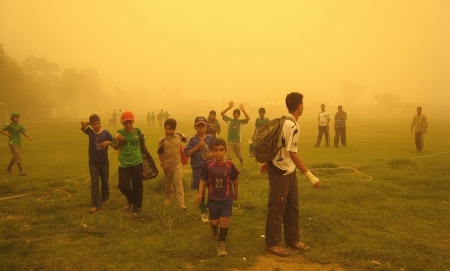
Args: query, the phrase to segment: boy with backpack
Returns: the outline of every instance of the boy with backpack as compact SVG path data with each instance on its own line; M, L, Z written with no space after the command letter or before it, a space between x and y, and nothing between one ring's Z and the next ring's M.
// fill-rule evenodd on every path
M297 167L303 173L312 184L315 189L321 186L319 179L312 174L305 165L297 152L297 146L299 131L297 120L303 113L303 95L298 92L287 94L285 101L289 113L287 118L275 119L264 126L280 128L278 134L270 133L266 133L273 137L266 140L278 142L275 148L277 154L269 156L271 157L263 163L259 171L263 174L268 174L269 184L269 191L268 210L265 233L265 242L267 251L277 256L284 257L290 254L280 246L282 229L284 229L284 237L286 245L295 250L307 250L308 246L300 242L299 225L299 219L300 213L299 209L298 186L296 171ZM255 143L259 142L258 132L255 139ZM282 125L273 125L275 122ZM257 149L258 143L254 148Z
M176 119L169 118L164 123L165 137L160 140L157 152L161 163L161 166L165 174L166 188L165 194L166 198L163 204L168 204L172 201L174 186L177 200L182 210L186 210L184 199L184 193L183 180L182 167L183 165L181 161L180 146L182 142L186 143L186 138L183 134L175 132L177 124Z

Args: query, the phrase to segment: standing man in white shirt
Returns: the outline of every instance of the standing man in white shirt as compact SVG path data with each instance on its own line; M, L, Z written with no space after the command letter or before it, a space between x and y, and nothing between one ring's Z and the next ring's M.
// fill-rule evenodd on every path
M330 117L329 113L325 111L325 105L321 103L321 110L318 115L318 127L319 133L317 139L317 141L314 147L318 147L320 146L323 135L325 135L326 147L329 147L329 127Z

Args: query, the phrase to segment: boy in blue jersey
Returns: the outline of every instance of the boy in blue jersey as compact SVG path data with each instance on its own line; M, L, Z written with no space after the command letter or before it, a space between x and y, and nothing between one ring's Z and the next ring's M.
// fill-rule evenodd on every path
M197 199L197 203L200 203L202 198L202 194L205 190L205 186L208 187L208 198L209 220L213 233L213 238L218 241L216 248L219 256L226 256L227 252L225 249L225 240L227 235L230 218L232 211L233 200L238 200L238 179L239 171L231 161L225 159L226 151L226 141L220 138L216 138L212 143L212 151L214 158L206 162L201 172L201 177ZM220 225L220 232L218 228Z
M118 183L118 187L127 200L127 203L124 208L126 210L133 208L133 214L136 218L141 210L143 197L143 164L142 166L143 161L140 146L145 144L144 134L138 129L134 127L134 116L132 112L128 111L124 111L121 116L121 121L124 128L118 130L111 144L112 147L116 150L120 150L118 157L118 175L119 179Z
M20 114L16 112L13 112L10 118L11 122L3 127L0 131L0 133L8 137L9 141L9 147L13 156L9 164L5 170L12 174L12 167L15 162L19 166L20 175L25 176L26 172L22 168L22 161L20 149L21 143L21 133L32 141L34 140L31 137L26 131L24 127L19 123L20 118Z
M192 176L191 189L198 191L199 187L200 177L200 172L204 165L206 160L212 159L214 157L210 151L212 148L212 142L214 137L206 133L207 129L206 124L206 117L196 117L194 123L194 129L196 130L196 134L187 139L185 151L186 156L191 158L190 163L192 170ZM208 223L208 218L204 192L200 204L201 218L203 222Z
M98 115L94 114L89 117L89 121L81 121L81 129L89 138L89 146L88 150L89 160L89 168L91 183L91 202L92 204L89 213L94 213L102 209L102 204L106 204L109 203L109 169L108 148L113 138L111 134L106 130L102 129L100 119ZM101 189L100 186L99 179L101 182Z

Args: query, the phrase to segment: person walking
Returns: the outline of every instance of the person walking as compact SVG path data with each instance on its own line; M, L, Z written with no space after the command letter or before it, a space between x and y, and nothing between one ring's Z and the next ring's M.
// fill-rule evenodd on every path
M427 131L428 126L427 117L424 115L422 115L422 107L418 106L417 109L417 113L412 119L411 127L410 132L415 134L415 144L417 151L423 151L424 147L424 135Z

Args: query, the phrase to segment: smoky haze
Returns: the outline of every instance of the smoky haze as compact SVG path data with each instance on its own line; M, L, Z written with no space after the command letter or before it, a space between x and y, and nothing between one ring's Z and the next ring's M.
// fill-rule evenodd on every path
M0 2L0 43L8 56L22 63L30 55L59 65L61 75L69 69L92 74L102 94L93 96L101 105L96 107L78 100L76 105L81 116L97 110L108 112L121 108L141 112L167 110L172 113L199 114L206 115L211 108L219 112L227 106L229 100L244 103L255 117L260 106L284 110L284 98L287 92L296 91L305 94L305 102L314 114L319 111L321 102L327 104L327 109L332 113L340 103L345 109L381 105L383 109L414 114L414 106L419 105L437 108L450 105L450 1L381 0L377 1L142 1L71 1L49 0L26 1L4 0Z

